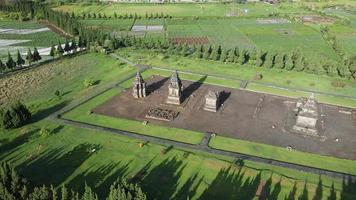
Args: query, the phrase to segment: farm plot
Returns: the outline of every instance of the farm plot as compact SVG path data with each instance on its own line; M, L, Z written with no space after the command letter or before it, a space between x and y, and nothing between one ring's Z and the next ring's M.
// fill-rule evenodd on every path
M250 49L254 48L255 44L247 37L243 34L241 32L238 27L233 25L235 20L231 19L211 19L207 20L203 19L199 20L182 20L175 19L171 20L167 20L167 27L168 35L170 39L174 40L174 38L180 38L179 40L183 40L181 38L188 38L186 39L193 38L207 37L211 44L220 45L231 48L238 46L242 48L246 48Z
M85 24L87 27L95 29L102 29L108 31L129 31L133 25L134 21L134 19L88 19L84 20L81 20L81 23Z

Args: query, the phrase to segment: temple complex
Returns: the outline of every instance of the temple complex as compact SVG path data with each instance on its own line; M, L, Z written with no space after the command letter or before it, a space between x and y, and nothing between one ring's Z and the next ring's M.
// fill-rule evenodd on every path
M182 84L178 74L176 70L171 76L170 81L168 88L168 96L166 102L166 103L171 104L180 105L182 100Z
M318 112L318 107L317 103L314 98L314 95L313 95L306 100L304 99L301 99L297 102L296 107L296 113L297 111L296 118L296 122L294 126L293 125L293 130L309 134L315 135L319 132L317 132Z
M141 75L140 72L137 72L135 79L133 83L133 88L132 95L136 98L141 98L146 97L146 84Z
M208 90L210 91L205 95L205 99L204 110L213 112L217 112L219 105L219 96L220 96L218 92L213 92L212 90Z

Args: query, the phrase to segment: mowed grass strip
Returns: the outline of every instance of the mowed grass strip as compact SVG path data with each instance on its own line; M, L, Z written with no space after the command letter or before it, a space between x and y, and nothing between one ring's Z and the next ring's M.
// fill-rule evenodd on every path
M63 115L63 117L69 119L77 121L84 122L101 126L106 127L138 133L140 134L153 136L167 139L179 141L192 144L199 144L203 136L203 133L180 129L160 126L149 123L145 125L140 121L131 120L127 119L110 117L102 115L95 114L91 114L90 111L101 104L105 103L108 100L114 96L120 94L119 88L114 88L98 96L83 104L71 111Z
M218 149L236 152L272 159L293 163L324 169L341 172L352 174L356 175L356 161L352 160L340 159L332 157L302 152L293 150L294 151L288 151L287 149L273 146L246 141L224 137L216 136L210 140L209 146L213 148Z
M269 69L261 67L256 67L248 65L242 65L231 63L225 63L203 60L187 57L181 57L173 55L165 55L160 53L144 50L134 50L130 48L126 49L122 49L117 53L123 56L134 62L148 65L193 72L211 75L221 76L233 79L251 80L263 83L274 84L277 86L298 89L304 90L302 89L312 90L329 93L337 95L346 95L356 97L356 82L352 80L349 80L337 77L332 77L325 75L317 75L303 72L291 71L280 69ZM343 84L343 87L337 87L333 86L332 82L337 82ZM253 80L257 74L262 74L263 78L260 80Z

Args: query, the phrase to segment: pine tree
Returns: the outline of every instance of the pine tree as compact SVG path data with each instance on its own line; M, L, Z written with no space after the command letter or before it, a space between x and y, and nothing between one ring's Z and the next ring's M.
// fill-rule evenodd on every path
M55 56L55 50L56 52L54 45L52 45L51 48L50 53L50 55L53 59Z
M6 66L0 59L0 73L5 71L6 70Z
M246 63L246 57L247 51L248 50L244 49L239 53L238 62L241 66L242 65Z
M261 52L263 51L259 50L257 52L256 61L256 65L257 67L261 67L263 64L265 60L265 54Z
M210 46L206 48L204 48L204 51L203 58L207 60L209 59L212 49L212 47Z
M61 200L69 200L70 198L68 191L65 185L62 185L61 190Z
M225 62L227 60L228 56L228 51L224 49L222 49L220 59L221 62Z
M68 41L67 39L65 43L64 51L68 53L71 49L70 46L69 42Z
M53 186L52 184L50 187L50 190L52 195L52 199L50 200L57 200L58 198L57 191Z
M235 63L239 63L240 57L242 56L240 51L238 47L237 46L234 50L234 61L233 62Z
M199 59L203 58L204 47L205 46L201 45L200 46L195 52L195 57Z
M97 196L87 184L85 184L84 194L83 195L82 200L98 200L98 197Z
M280 54L276 54L274 60L274 67L282 69L284 68L284 56Z
M7 68L10 69L14 68L16 65L16 64L13 59L10 53L8 51L8 58L6 64Z
M33 55L30 49L29 48L26 56L26 59L28 62L30 66L33 61L34 63L34 60Z
M234 62L235 53L234 50L230 50L229 49L228 54L226 61L229 62Z
M36 62L42 59L42 58L39 53L36 47L34 49L33 56L33 60Z
M258 57L257 52L257 51L255 48L249 53L248 58L248 63L252 65L256 65L257 62L256 62L258 58L256 57Z
M265 69L266 68L273 68L274 64L274 55L272 53L268 53L266 56L264 64Z
M288 70L293 70L294 66L293 61L291 57L291 55L287 54L286 53L284 60L285 66L284 68Z
M71 44L70 49L74 51L75 53L78 47L74 38L73 38L71 42Z
M19 50L17 52L17 59L16 64L21 67L24 63L25 65L25 61L22 57Z
M189 47L186 42L183 46L182 51L182 53L181 54L185 57L189 55L190 53Z
M62 56L64 52L64 51L60 42L59 42L57 46L57 54L60 56Z
M219 47L214 47L212 50L210 57L210 59L216 61L220 60L221 52L221 46L217 46Z

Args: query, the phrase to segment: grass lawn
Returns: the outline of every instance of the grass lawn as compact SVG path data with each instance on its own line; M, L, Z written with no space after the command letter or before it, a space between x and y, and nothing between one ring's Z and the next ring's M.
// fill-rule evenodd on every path
M130 31L131 28L134 22L134 19L87 19L79 21L88 27L95 29L99 29L109 31Z
M190 71L196 73L205 73L209 75L222 76L233 79L254 80L254 76L257 74L263 74L263 79L257 81L257 82L274 84L281 87L288 87L298 89L304 89L330 93L338 95L346 95L356 97L356 82L352 80L349 80L336 77L331 77L324 75L316 75L302 72L290 71L278 69L268 69L259 67L245 66L240 66L237 64L227 64L219 62L202 60L186 57L181 57L173 55L164 56L163 54L145 50L135 50L128 48L119 50L116 52L132 61L137 63L174 69L186 71ZM331 85L335 81L346 84L344 88L339 88Z
M268 145L251 142L229 138L217 136L211 140L209 146L213 147L213 148L231 151L234 151L247 154L252 155L278 160L310 166L320 168L336 171L345 172L352 174L356 174L356 161L352 160L341 159L313 154L295 151L289 151L284 148L276 147Z

